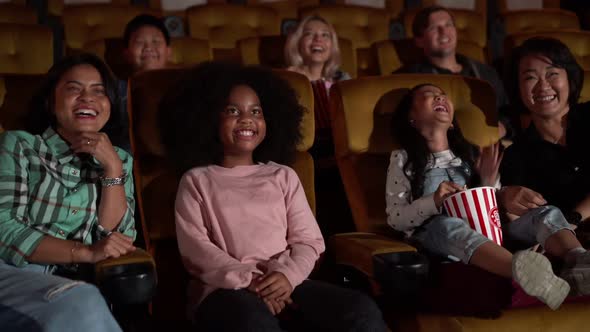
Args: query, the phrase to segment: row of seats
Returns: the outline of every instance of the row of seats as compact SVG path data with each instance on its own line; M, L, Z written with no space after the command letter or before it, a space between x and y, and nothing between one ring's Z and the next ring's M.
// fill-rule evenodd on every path
M340 82L331 88L331 120L337 162L358 233L339 234L329 239L329 250L337 263L355 268L374 282L373 256L380 253L414 251L413 247L391 238L391 233L386 223L383 185L391 151L396 148L396 143L391 141L390 123L393 110L407 89L421 83L430 82L442 87L454 101L457 119L467 138L480 144L488 144L497 140L496 115L492 87L484 82L458 76L405 74L382 77L371 77ZM171 167L167 162L163 146L159 140L157 120L157 105L167 89L181 77L182 68L141 73L131 78L129 84L129 106L131 121L131 134L135 160L134 172L142 223L149 249L158 264L160 288L153 304L154 316L164 320L182 320L184 287L188 276L183 271L175 246L173 206L177 183ZM544 307L505 310L500 317L493 320L432 313L427 314L408 311L403 315L385 310L397 331L463 331L486 330L502 331L525 330L530 327L538 331L551 331L554 326L560 331L573 331L584 328L586 317L590 312L587 303L564 304L558 312ZM276 71L296 89L302 104L309 110L302 125L304 139L298 148L297 160L293 167L300 177L310 204L315 212L314 161L307 151L313 144L314 130L314 105L312 88L307 78L294 72ZM403 309L405 303L390 298ZM380 295L376 287L373 295Z
M208 40L214 50L234 49L236 40L247 37L280 34L281 17L273 7L285 2L272 2L268 5L245 6L222 4L213 4L191 7L182 13L188 27L186 32L192 37ZM131 18L140 13L162 14L158 9L135 6L125 6L118 3L107 4L70 6L66 7L61 17L65 32L65 43L68 50L81 49L89 41L120 36L122 29ZM350 40L360 59L365 57L366 52L372 43L388 39L390 22L393 16L388 10L344 5L323 5L299 8L297 17L317 14L325 18L334 25L340 36ZM574 13L555 9L510 12L503 14L505 30L507 34L534 29L579 29L580 25ZM460 39L477 44L481 49L487 46L487 26L485 16L476 10L453 9ZM14 5L1 9L0 22L35 23L34 18L29 15L19 18L24 7ZM406 10L402 16L407 37L411 37L411 26L416 10ZM309 5L309 2L292 2L292 5ZM17 12L10 13L11 8Z

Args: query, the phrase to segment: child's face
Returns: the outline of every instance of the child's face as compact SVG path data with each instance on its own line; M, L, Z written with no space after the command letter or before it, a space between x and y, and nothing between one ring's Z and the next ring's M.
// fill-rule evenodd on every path
M424 129L437 127L442 125L448 128L452 123L454 112L453 104L443 90L435 86L427 85L417 89L414 93L413 104L409 117L414 126L418 129Z
M171 49L166 43L165 37L160 30L153 26L147 25L141 27L131 34L129 42L127 46L126 54L129 62L133 67L135 71L159 69L165 68L171 57Z
M252 155L257 146L263 141L266 133L266 125L262 108L258 97L255 91L247 85L238 85L231 90L227 103L220 116L220 138L223 145L225 159L232 157L244 158L245 162L252 163Z

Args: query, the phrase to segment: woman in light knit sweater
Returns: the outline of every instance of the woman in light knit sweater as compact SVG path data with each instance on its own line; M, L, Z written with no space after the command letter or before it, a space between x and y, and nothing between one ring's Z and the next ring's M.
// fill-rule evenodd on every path
M201 331L281 331L281 313L286 310L306 330L339 331L385 331L386 327L375 303L365 295L324 283L307 279L325 248L323 239L297 175L292 169L281 164L292 161L301 136L299 129L304 110L289 85L267 70L255 67L240 67L226 64L206 63L192 70L163 102L160 120L162 124L162 139L172 159L183 173L176 199L176 226L180 252L185 265L192 278L189 294L190 314Z

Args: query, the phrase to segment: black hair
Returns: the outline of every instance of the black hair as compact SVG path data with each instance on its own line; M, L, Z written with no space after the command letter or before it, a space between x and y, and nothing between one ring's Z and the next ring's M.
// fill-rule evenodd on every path
M571 107L577 104L583 85L584 77L583 70L567 46L557 39L542 37L535 37L525 41L523 44L514 49L505 69L505 80L512 107L521 112L528 112L521 98L520 91L519 65L522 59L527 56L542 56L547 57L553 66L566 70L569 87L568 105Z
M100 58L95 55L86 53L76 55L68 56L55 63L49 70L45 77L43 82L31 99L27 115L26 130L34 134L42 134L49 126L57 130L57 120L54 112L55 102L55 91L58 84L63 75L76 66L85 65L89 65L95 68L100 74L105 91L110 103L110 116L105 125L100 131L107 133L111 139L120 137L124 129L120 120L121 110L120 94L119 96L118 83L110 69Z
M425 139L415 127L411 125L409 117L413 104L416 91L425 86L436 86L432 84L421 84L412 88L401 100L393 115L391 125L392 133L395 139L407 153L408 159L403 169L411 184L413 200L423 196L423 188L425 176L425 169L428 162L428 158L431 154ZM453 127L447 131L447 136L450 150L464 162L469 165L471 177L467 180L469 187L480 181L479 177L474 171L474 166L478 150L476 146L468 142L464 137L455 119L453 119Z
M431 15L436 12L443 11L449 14L454 24L455 20L453 15L450 10L442 6L436 5L432 6L426 7L422 9L416 14L412 23L412 32L414 37L419 37L423 36L424 30L429 26L429 20Z
M152 15L142 14L135 17L130 21L127 24L124 31L124 42L126 47L129 47L129 44L132 34L139 29L144 26L151 26L156 28L161 31L165 39L167 45L170 45L170 35L166 27L161 19Z
M260 101L266 124L266 136L253 153L253 162L265 162L272 161L283 164L290 164L294 159L297 145L301 140L300 124L305 110L299 103L295 92L288 83L280 78L269 69L256 66L243 67L236 64L213 62L206 62L188 70L184 76L165 96L160 104L159 119L161 139L168 155L180 174L194 167L221 164L224 155L223 146L219 138L220 114L227 104L231 90L238 85L247 85L255 91Z

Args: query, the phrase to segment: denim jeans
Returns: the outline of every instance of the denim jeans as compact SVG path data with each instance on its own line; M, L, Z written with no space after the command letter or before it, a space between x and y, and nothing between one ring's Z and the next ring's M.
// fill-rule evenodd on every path
M410 239L422 248L434 254L454 260L459 260L467 264L478 247L491 240L470 228L468 224L461 219L447 216L444 212L428 219L413 233ZM539 243L543 246L548 237L563 229L569 229L569 225L560 210L553 206L543 206L529 211L514 221L504 224L502 229L504 238L514 239L529 246ZM451 181L462 186L466 184L470 171L466 166L445 168L436 168L428 170L425 175L424 186L424 195L434 193L442 181Z
M59 332L116 332L121 330L111 313L99 290L93 285L52 275L53 266L31 264L20 268L7 264L0 260L0 330L4 331Z

